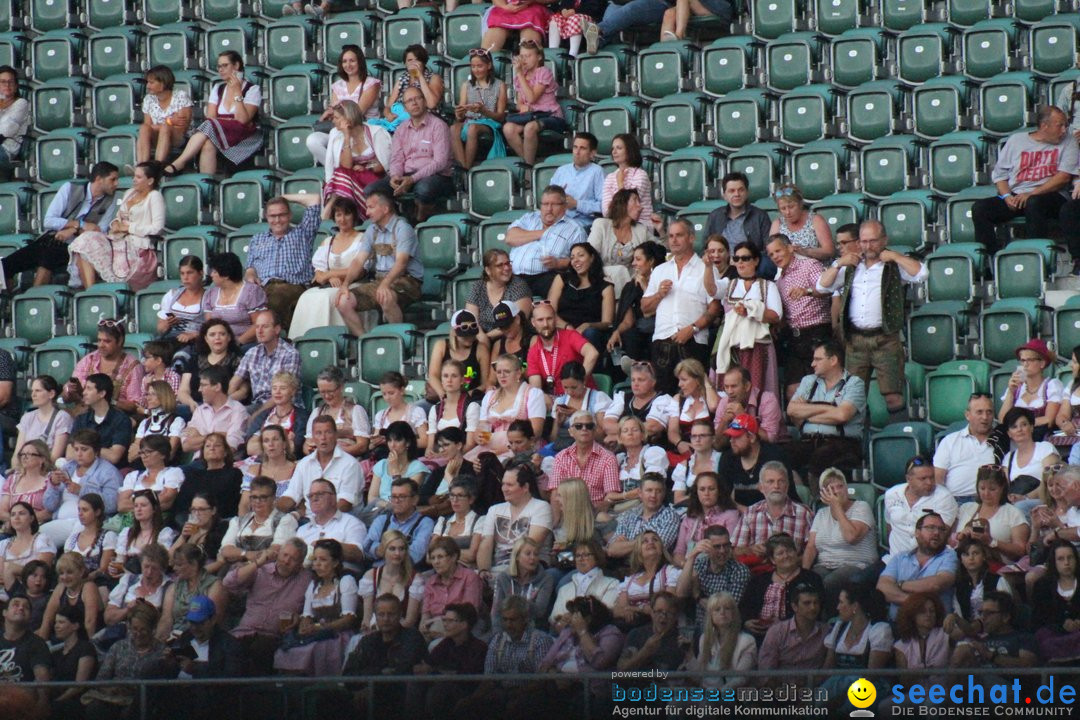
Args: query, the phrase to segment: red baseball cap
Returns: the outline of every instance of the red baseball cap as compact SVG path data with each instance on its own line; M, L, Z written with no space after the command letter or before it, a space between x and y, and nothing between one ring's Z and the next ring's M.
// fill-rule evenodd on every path
M729 437L738 437L744 434L752 434L756 435L759 431L760 425L758 421L755 417L748 414L741 414L734 417L728 428L722 432Z

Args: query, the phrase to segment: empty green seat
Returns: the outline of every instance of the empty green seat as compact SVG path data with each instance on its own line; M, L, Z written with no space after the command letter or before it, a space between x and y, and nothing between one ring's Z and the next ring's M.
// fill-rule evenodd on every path
M736 171L744 173L750 181L749 198L752 203L769 196L774 183L779 182L781 172L786 160L787 152L779 143L758 143L733 153L729 157L728 171Z
M912 84L920 84L934 77L938 77L944 73L952 51L952 32L948 25L941 23L930 23L913 27L901 34L898 44L899 79Z
M864 83L873 81L877 76L882 63L886 41L886 34L879 28L858 28L848 30L832 41L830 49L831 56L832 78L834 84L847 88L854 88Z
M884 226L889 242L889 247L900 252L908 252L922 248L926 241L926 233L929 226L936 224L937 208L935 197L928 190L910 190L896 193L880 201L878 205L878 218Z
M1015 357L1015 349L1036 336L1041 318L1041 308L1037 299L1012 297L998 300L988 307L984 307L980 317L981 357L991 363L997 365L1004 363Z
M216 59L222 52L231 51L239 53L241 57L254 59L256 36L261 28L255 20L248 18L238 18L218 22L207 29L203 37L205 57Z
M74 334L90 336L96 335L98 325L101 320L126 316L128 303L133 294L126 283L98 283L88 290L82 290L75 293L72 299L74 324Z
M846 98L848 129L848 137L856 142L868 143L892 133L896 123L895 119L904 105L904 89L896 80L881 80L862 84L850 92Z
M468 175L469 198L469 211L472 215L483 218L491 217L499 212L524 207L525 203L520 191L525 168L524 164L519 158L509 157L489 160L471 168Z
M834 37L852 29L857 28L865 5L861 0L814 0L814 14L816 22L816 29L820 32Z
M985 276L987 261L985 248L977 243L953 242L938 247L925 260L928 272L927 288L927 299L932 302L943 301L961 301L969 305L977 298L980 283Z
M915 137L899 135L881 137L862 150L862 172L863 190L872 197L883 198L904 190L908 187L910 176L914 173L916 161L920 154L919 147Z
M669 96L652 104L647 111L649 131L647 135L646 146L660 153L670 153L696 144L699 139L702 122L709 105L707 97L699 93L682 93Z
M772 106L770 97L765 91L758 89L745 89L731 92L714 103L713 125L715 129L715 140L717 145L727 150L736 151L756 142L763 137L766 126L772 115Z
M383 324L368 332L356 341L356 355L359 374L359 379L370 384L377 384L384 374L391 371L400 372L405 362L411 358L412 333L416 331L415 325L407 323Z
M945 135L931 144L928 153L931 189L941 194L950 195L976 185L985 174L982 170L986 160L987 145L986 139L981 133L973 131L960 131Z
M73 11L72 3L68 0L29 0L29 27L36 32L43 33L71 27L77 25L77 16Z
M881 0L881 16L882 26L888 30L896 32L901 32L916 26L924 21L926 17L924 3L919 0Z
M33 89L31 100L33 128L44 133L63 128L69 128L76 125L76 118L83 122L83 109L89 85L80 78L63 78L52 80Z
M1074 12L1055 16L1037 24L1030 31L1031 70L1043 76L1053 77L1074 68L1078 47L1078 37L1080 37L1080 20Z
M715 97L719 97L736 90L746 88L747 78L753 67L756 42L750 36L730 36L717 39L701 50L702 76L702 88L704 92Z
M994 135L1006 136L1034 124L1033 111L1037 96L1037 86L1034 75L1029 72L1011 72L994 76L985 82L979 90L982 119L981 130Z
M300 381L305 386L314 386L319 373L328 367L344 365L349 328L342 326L311 328L301 337L291 339L300 356Z
M957 342L967 333L969 304L955 299L925 303L909 313L907 319L907 335L910 360L923 366L934 367L956 358Z
M860 193L841 193L825 197L813 204L813 212L825 219L834 237L839 227L847 224L858 223L866 219L867 209L867 199ZM800 189L804 188L800 184Z
M575 61L575 83L571 88L573 96L581 102L591 104L620 94L625 87L623 59L609 49L592 55L582 54Z
M215 188L215 182L211 176L203 174L185 174L165 180L160 190L165 201L166 219L166 228L173 231L199 225L210 220L205 211Z
M61 29L49 31L31 42L31 55L32 63L29 74L32 79L39 82L62 78L75 77L75 68L81 65L86 41L86 37L81 31Z
M637 87L640 95L657 101L686 89L690 86L690 70L694 47L688 40L656 43L642 50L637 57Z
M824 138L832 132L830 121L837 113L837 98L833 89L830 85L818 84L799 88L785 94L780 101L779 114L781 139L785 144L798 146Z
M715 186L721 161L720 155L715 149L700 147L689 147L676 151L662 160L660 174L660 195L666 208L679 209L707 198L711 188Z
M635 133L645 105L644 101L630 97L613 97L602 101L588 108L585 113L584 120L585 128L596 136L598 141L598 153L605 155L610 154L611 142L617 134Z
M960 129L969 104L970 85L963 77L951 75L931 79L913 90L913 132L920 137L934 139Z
M266 200L273 196L275 187L278 180L274 174L264 170L253 170L236 173L219 185L220 221L229 228L238 228L249 223L257 223L262 217L263 208Z
M487 251L491 249L501 249L509 252L509 246L505 243L507 230L511 224L526 213L522 210L499 212L483 220L479 224L477 233L478 253L476 260L478 265Z
M818 65L821 58L822 36L808 32L786 34L769 42L765 51L767 81L769 88L779 92L785 92L808 84L816 79Z
M926 374L924 395L927 405L927 419L933 427L943 428L963 419L971 392L989 392L990 367L988 363L978 360L954 360L942 364L935 370Z
M443 54L451 59L458 60L467 58L469 50L480 46L483 33L483 20L484 12L491 6L485 3L462 5L452 12L445 14L442 21L443 25L442 38Z
M71 295L65 287L53 285L43 285L25 290L11 300L12 328L14 335L25 338L34 346L46 341L54 336L56 329L56 320L63 316L66 301Z
M164 25L148 33L146 44L147 59L148 65L165 65L175 72L188 69L199 69L198 54L198 42L202 34L201 27L193 23L186 22Z
M25 228L29 228L29 219L31 203L34 192L33 186L24 182L0 183L0 235L12 235L18 233Z
M264 33L265 41L263 46L264 64L271 69L283 69L289 65L300 64L314 60L314 54L306 49L311 46L311 39L317 32L318 26L314 18L304 16L284 18L273 23L266 27Z
M194 19L191 3L187 3L182 0L139 0L139 14L144 24L152 28L158 28L166 25Z
M121 177L133 174L136 160L136 148L139 129L139 125L122 125L111 128L107 131L96 136L94 142L96 158L107 158L120 168Z
M841 189L849 169L850 155L850 147L842 140L820 140L808 144L797 150L791 155L791 169L794 184L798 186L806 200L815 201L836 193Z
M933 428L929 423L913 421L909 421L886 426L872 435L869 441L871 473L874 485L883 488L888 488L905 482L907 460L921 453L932 453L934 449L933 438Z
M269 91L270 114L275 120L284 121L321 111L322 105L318 98L318 90L321 85L323 73L319 65L309 64L307 65L293 65L274 73L270 80Z
M751 15L752 34L756 37L763 40L771 40L796 30L801 14L801 4L795 0L750 0L749 4Z
M91 91L92 122L95 128L104 130L123 125L135 124L136 118L136 98L142 96L145 83L142 76L131 74L111 77L95 85Z
M79 128L68 128L55 130L39 138L35 146L36 178L45 183L70 180L81 175L87 160L90 136L86 130Z
M1063 355L1071 353L1073 348L1080 347L1080 294L1068 298L1063 305L1057 308L1054 317L1055 323L1054 341L1059 353Z
M982 80L1006 71L1010 69L1011 58L1015 52L1019 25L1011 20L1003 19L991 19L977 23L964 32L962 46L964 65L964 74L970 77Z
M1041 298L1052 275L1056 262L1056 250L1052 241L1044 239L1025 239L1011 242L994 256L995 293L997 298Z
M425 45L429 44L439 20L439 11L429 7L412 7L394 11L393 15L385 19L382 24L382 30L384 58L392 62L404 62L405 49L409 46L415 44Z
M138 54L143 35L140 30L130 27L115 27L90 36L88 50L88 63L91 77L97 80L104 80L110 77L138 70Z
M345 45L353 44L363 49L371 49L375 44L379 19L378 14L372 11L359 11L336 14L325 20L322 26L322 49L324 56L323 61L329 65L336 65L340 57L342 49Z
M981 21L991 17L992 7L990 0L946 0L945 4L946 20L953 25L967 27L974 25Z

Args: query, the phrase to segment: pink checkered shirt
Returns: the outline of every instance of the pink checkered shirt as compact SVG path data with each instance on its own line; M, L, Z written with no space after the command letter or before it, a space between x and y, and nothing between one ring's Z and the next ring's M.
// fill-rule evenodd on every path
M774 522L768 511L767 500L762 500L749 507L741 521L733 542L734 547L748 547L759 544L764 544L772 535L783 532L792 536L797 546L801 549L806 543L814 514L803 504L794 502L789 499L780 517Z
M784 323L794 328L803 328L830 323L830 297L821 298L810 296L792 299L788 296L793 288L803 288L814 289L824 268L818 261L808 257L795 255L787 269L784 269L776 283L780 291L784 310Z
M576 444L562 450L555 457L550 486L556 487L563 481L570 478L582 478L587 486L593 506L601 502L608 493L621 491L618 463L614 455L595 442L583 469L578 463Z

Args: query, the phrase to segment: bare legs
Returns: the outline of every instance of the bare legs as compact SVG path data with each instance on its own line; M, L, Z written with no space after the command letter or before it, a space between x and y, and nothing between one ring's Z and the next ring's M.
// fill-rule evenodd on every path
M89 289L97 282L97 274L92 264L82 256L77 253L73 255L84 289Z
M451 136L452 148L455 159L461 166L467 170L474 166L479 148L479 144L482 134L491 132L490 128L476 123L470 124L466 132L466 142L461 142L461 134L463 123L455 123L451 128Z
M507 142L518 156L522 157L525 162L530 165L535 163L541 128L540 122L531 121L523 126L515 123L506 123L503 127L503 133Z
M182 134L174 132L173 128L167 126L163 129L159 126L149 126L144 124L140 126L137 140L136 155L136 162L143 162L151 159L151 148L153 148L153 159L161 163L166 162L173 149L181 144L183 140Z
M212 143L208 142L208 138L203 132L196 132L190 139L181 154L171 165L178 172L182 170L198 155L199 161L199 168L202 173L209 174L216 174L217 164L217 149Z

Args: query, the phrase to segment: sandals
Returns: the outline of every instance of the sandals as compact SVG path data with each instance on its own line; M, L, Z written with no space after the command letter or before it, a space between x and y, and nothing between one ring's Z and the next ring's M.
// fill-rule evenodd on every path
M179 172L175 166L171 162L163 169L162 174L166 177L173 177L178 176Z

